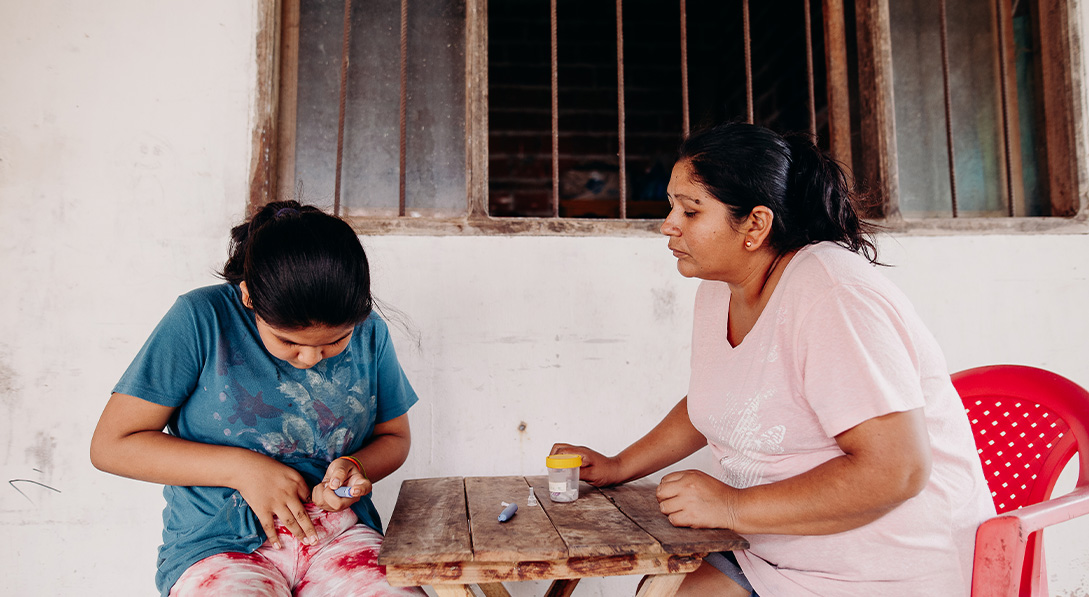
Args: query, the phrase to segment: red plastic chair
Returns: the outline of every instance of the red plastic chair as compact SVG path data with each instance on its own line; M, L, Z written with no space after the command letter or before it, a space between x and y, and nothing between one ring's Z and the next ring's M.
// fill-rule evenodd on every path
M1042 528L1089 513L1089 392L1062 376L1037 368L1013 365L998 365L971 369L954 374L952 380L966 408L998 515L980 525L976 535L972 588L972 597L1022 597L1048 595L1042 537ZM1081 454L1078 479L1075 489L1067 495L1051 499L1056 479L1077 450Z

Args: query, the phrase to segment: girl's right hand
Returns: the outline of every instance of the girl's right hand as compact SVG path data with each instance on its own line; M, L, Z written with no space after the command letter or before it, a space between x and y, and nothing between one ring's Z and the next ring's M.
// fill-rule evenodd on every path
M237 489L258 518L270 543L279 550L281 545L276 528L275 518L304 544L313 545L318 539L316 531L303 503L310 498L310 489L302 475L290 467L271 458L251 453L257 457L243 468L245 472L239 480Z
M580 479L596 487L615 485L626 481L621 472L620 460L616 457L608 457L586 447L561 443L553 444L550 455L561 454L579 454L582 458L582 463L580 471Z

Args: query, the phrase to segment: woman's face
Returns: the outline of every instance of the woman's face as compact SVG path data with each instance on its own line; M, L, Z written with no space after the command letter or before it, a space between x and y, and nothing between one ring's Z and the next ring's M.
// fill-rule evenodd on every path
M680 161L674 166L667 192L671 205L671 210L661 228L661 232L669 238L669 246L677 260L678 272L687 277L734 282L749 269L742 266L749 254L744 248L745 236L733 224L726 205L707 192L704 187L693 179L691 167L687 161Z

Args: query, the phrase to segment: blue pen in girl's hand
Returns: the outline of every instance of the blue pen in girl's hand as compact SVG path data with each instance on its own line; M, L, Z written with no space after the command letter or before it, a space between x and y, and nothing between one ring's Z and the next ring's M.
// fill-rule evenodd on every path
M345 485L338 488L333 492L337 495L342 498L348 498L352 497L351 490L349 486Z

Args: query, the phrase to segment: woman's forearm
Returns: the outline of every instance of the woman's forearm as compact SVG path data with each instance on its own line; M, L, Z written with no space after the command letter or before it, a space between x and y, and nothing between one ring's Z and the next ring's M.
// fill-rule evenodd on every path
M763 529L757 532L800 534L831 534L853 529L874 521L923 490L928 482L931 468L929 440L922 408L909 411L892 413L869 420L839 435L836 439L844 453L798 476L765 486L756 486L740 492L737 507L740 526Z
M871 419L835 437L844 453L802 474L775 482L738 489L696 471L674 473L663 478L658 493L663 512L678 526L730 528L742 533L809 535L830 534L851 530L874 521L923 490L928 482L931 467L929 443L922 411L917 409Z
M680 400L661 421L651 431L622 451L615 457L619 462L619 470L624 482L640 478L658 471L687 457L706 445L706 437L695 428L690 421L687 409L687 397Z

